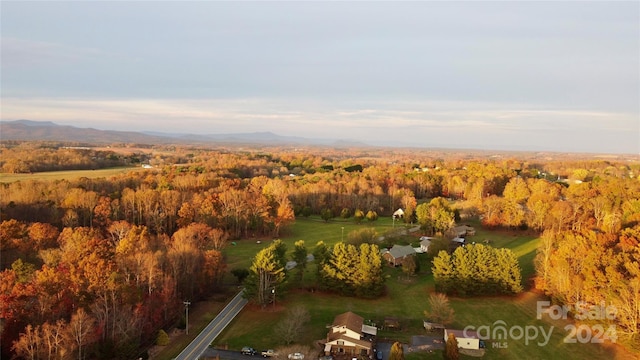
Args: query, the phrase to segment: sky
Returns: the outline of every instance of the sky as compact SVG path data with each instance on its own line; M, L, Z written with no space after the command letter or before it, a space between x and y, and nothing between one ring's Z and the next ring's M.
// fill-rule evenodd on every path
M374 145L640 154L640 1L581 1L355 2L135 1L1 1L0 6L0 121L29 119L97 129L205 134L225 134L269 131L284 136L354 140Z

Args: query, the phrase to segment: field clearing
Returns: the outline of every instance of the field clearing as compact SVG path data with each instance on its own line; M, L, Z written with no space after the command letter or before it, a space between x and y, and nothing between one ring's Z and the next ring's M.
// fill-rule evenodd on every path
M62 180L73 180L85 177L86 178L110 178L108 177L124 174L133 171L142 171L142 167L119 167L114 168L91 170L79 170L59 171L43 172L23 174L14 174L0 173L0 183L10 183L18 181L35 180L45 180L49 181Z
M398 318L402 325L402 330L381 330L378 337L409 342L412 335L421 335L427 333L422 326L423 312L427 307L429 294L435 290L426 254L420 254L421 271L417 276L407 277L399 269L385 268L387 292L385 296L373 300L344 297L308 290L293 290L282 297L274 307L269 306L265 308L247 307L218 338L213 345L237 349L243 346L252 346L259 349L277 347L279 340L274 329L285 315L287 309L297 305L306 306L312 318L301 335L298 343L311 344L326 337L327 326L337 314L352 310L367 319L380 324L387 315ZM523 339L508 339L497 344L489 343L484 359L633 359L637 358L615 346L586 343L567 344L563 342L568 333L564 328L570 321L566 320L553 321L547 318L536 320L536 302L548 298L532 291L526 291L516 296L449 298L456 315L452 328L463 329L467 326L493 326L496 321L503 320L507 327L534 327L550 335L548 343L544 343L542 335L527 342ZM366 222L358 224L348 220L336 219L326 223L318 218L312 217L308 219L299 219L282 238L290 252L296 240L304 240L308 250L312 252L316 242L321 240L330 245L345 239L350 231L366 227L373 227L381 234L391 229L392 220L381 218L372 223ZM478 231L469 241L481 242L489 238L491 246L511 248L518 256L523 272L523 283L527 284L534 273L533 260L539 240L536 236L526 232L492 231L481 228L478 222L466 221ZM269 244L270 240L259 239L237 241L235 246L228 247L225 252L230 268L249 266L255 253ZM408 359L434 359L443 357L439 351L432 354L422 353L406 354ZM315 276L315 265L307 266L304 281L309 285ZM404 236L399 242L417 241L420 234L416 233L410 237ZM474 359L462 355L461 359Z

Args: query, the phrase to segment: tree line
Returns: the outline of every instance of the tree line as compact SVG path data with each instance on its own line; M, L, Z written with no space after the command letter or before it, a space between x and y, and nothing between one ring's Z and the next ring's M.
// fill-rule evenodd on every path
M138 165L142 162L148 161L148 157L143 153L125 155L116 153L112 151L98 150L83 146L65 146L61 144L24 142L26 143L3 143L0 147L0 172L7 173L31 173L49 171L78 170L88 170L131 165Z
M433 261L432 271L436 286L436 290L443 293L454 293L461 296L507 294L515 294L523 291L521 273L518 259L510 249L502 248L495 248L479 244L470 244L457 248L451 255L446 251L440 251Z
M141 347L153 342L159 329L172 327L181 317L183 300L188 299L196 301L215 293L225 269L221 250L225 246L227 235L219 229L213 229L204 224L194 223L179 229L171 236L154 236L143 226L134 225L122 220L113 222L105 229L82 227L67 227L59 232L48 224L34 223L28 226L13 220L0 222L2 238L37 250L39 261L28 262L20 258L0 274L0 300L3 304L1 316L4 321L2 335L3 351L13 350L16 355L25 358L130 358L138 355ZM50 337L56 336L55 354L51 354Z
M325 291L337 293L341 295L374 298L380 296L384 289L384 278L382 272L383 260L377 245L364 242L357 246L340 242L329 248L323 241L317 243L312 253L308 252L303 240L296 241L292 254L287 258L287 247L281 240L275 240L270 245L258 252L254 258L245 278L245 273L235 269L238 280L244 280L244 297L263 307L276 301L277 294L282 294L285 290L294 286L300 286L311 253L316 270L315 284L311 285ZM286 265L288 260L296 264L292 269L287 269Z

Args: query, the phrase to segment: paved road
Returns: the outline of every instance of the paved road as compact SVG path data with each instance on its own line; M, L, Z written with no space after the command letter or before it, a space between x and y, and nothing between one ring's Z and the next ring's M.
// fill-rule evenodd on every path
M243 308L248 301L242 297L242 292L241 290L207 326L174 360L195 360L200 358L200 357L214 340L225 328Z

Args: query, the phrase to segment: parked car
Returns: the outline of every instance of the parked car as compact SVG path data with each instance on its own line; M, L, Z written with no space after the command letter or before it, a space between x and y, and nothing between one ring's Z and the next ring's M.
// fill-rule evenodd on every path
M256 354L256 350L251 347L246 346L241 349L241 353L245 355L254 355Z
M292 353L288 354L288 359L293 360L303 360L304 358L304 354L300 353Z
M269 349L267 350L263 350L261 353L262 356L265 357L270 357L277 356L277 354L273 349Z
M317 360L334 360L333 356L331 355L327 355L323 356L322 356Z
M376 359L378 360L382 360L383 358L383 352L379 350L376 353Z

